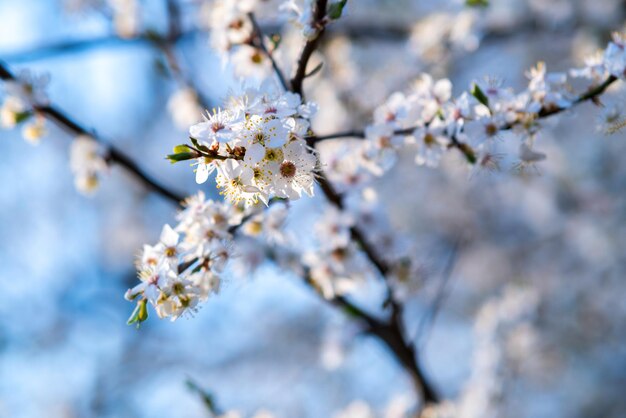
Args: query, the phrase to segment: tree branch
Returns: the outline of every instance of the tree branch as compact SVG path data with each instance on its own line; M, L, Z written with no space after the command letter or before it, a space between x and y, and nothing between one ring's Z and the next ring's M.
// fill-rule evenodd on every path
M184 198L179 194L162 185L148 175L128 156L111 144L106 144L106 160L117 164L125 168L150 190L158 194L175 203L181 202ZM65 131L75 136L80 135L87 135L103 143L93 132L85 128L77 122L72 119L59 109L51 105L41 106L37 105L33 107L35 111L45 116ZM0 60L0 79L7 81L11 81L15 80L15 76L4 63Z
M260 48L263 53L267 56L271 63L274 71L280 82L282 86L285 90L289 90L289 86L287 82L286 78L274 58L273 53L269 51L265 44L263 37L263 32L255 18L254 13L248 12L248 17L252 23L254 32L253 43L256 47Z
M361 249L382 276L387 288L387 294L385 304L391 307L391 316L388 322L382 322L371 317L364 316L363 310L359 310L361 317L367 322L370 332L384 342L399 362L408 372L417 393L421 393L425 403L437 402L439 398L434 388L429 382L418 364L414 348L404 335L402 320L402 307L393 297L392 291L386 277L390 273L391 268L375 249L358 226L353 226L350 230L352 239ZM313 53L317 48L325 29L327 0L316 0L312 24L319 29L316 37L307 41L302 50L294 75L291 80L291 91L299 94L304 101L303 86L308 62ZM339 209L344 209L343 197L335 189L321 169L317 176L319 186L328 200ZM317 143L316 138L314 134L307 138L307 144L312 147ZM346 300L341 297L332 303L345 306ZM357 308L349 305L349 309Z
M305 44L299 58L295 72L291 80L291 91L300 94L304 102L303 85L303 80L305 79L307 66L309 60L316 49L325 30L325 26L324 21L326 17L327 0L316 0L312 25L318 29L318 32L315 38L308 40Z
M573 105L577 105L586 101L592 101L605 92L609 86L619 79L611 75L604 81L600 84L591 88L585 93L581 95L573 101ZM306 138L310 144L316 144L323 141L334 139L348 138L361 139L365 138L365 130L350 130L319 136L311 135ZM553 107L551 108L542 108L537 114L537 119L542 119L557 114L562 113L572 107ZM409 135L415 130L424 127L420 125L416 125L411 127L393 131L393 135ZM500 130L511 130L522 122L516 121L501 128Z

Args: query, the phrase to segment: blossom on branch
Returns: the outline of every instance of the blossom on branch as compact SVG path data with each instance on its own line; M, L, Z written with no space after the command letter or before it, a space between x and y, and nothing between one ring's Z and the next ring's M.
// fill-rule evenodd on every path
M5 80L4 86L5 96L2 104L0 107L0 127L7 129L11 129L15 127L19 124L24 123L22 130L22 135L29 143L36 144L46 134L45 123L45 119L38 112L35 108L48 105L48 98L45 90L50 78L46 75L34 75L28 71L22 71L13 79Z
M80 135L73 140L70 149L70 168L75 177L75 186L77 190L86 195L93 193L99 184L99 175L106 171L108 167L106 161L101 155L100 145L91 137L84 135Z
M213 172L217 172L216 183L222 194L232 203L244 202L251 207L260 201L267 205L271 197L298 199L304 194L312 196L316 169L318 165L316 154L307 145L303 138L308 131L315 107L308 103L303 104L299 95L288 92L280 92L274 84L265 83L258 89L247 89L241 94L235 95L228 100L225 108L215 110L205 116L205 120L189 128L191 144L179 146L169 158L173 161L195 160L197 183L204 183Z
M137 260L137 269L141 283L126 292L126 299L138 301L139 306L148 302L154 307L159 317L168 317L174 320L186 313L191 314L197 310L198 304L219 291L221 280L220 276L231 256L229 245L231 237L230 228L240 223L243 217L231 206L205 199L204 193L200 192L186 200L184 209L177 217L179 223L173 229L168 225L164 226L159 242L155 246L145 245ZM129 319L129 323L141 322L148 317L138 317L140 310L136 310L135 314Z

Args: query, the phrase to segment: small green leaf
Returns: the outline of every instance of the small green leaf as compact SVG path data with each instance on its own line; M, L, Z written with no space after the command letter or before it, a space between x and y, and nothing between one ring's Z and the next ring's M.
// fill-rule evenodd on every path
M473 7L488 7L489 5L489 0L466 0L465 2L466 6Z
M280 34L274 34L269 37L269 38L272 47L272 51L277 49L279 47L282 40L282 38Z
M316 74L321 70L323 66L323 62L320 62L316 67L304 76L304 78L307 78L312 76Z
M213 395L212 395L203 389L197 384L190 379L189 378L186 382L188 389L198 394L203 402L208 411L215 415L219 414L215 403Z
M184 153L187 152L191 152L191 150L187 145L183 144L182 144L174 147L173 150L174 154Z
M458 147L460 151L464 154L465 157L468 162L469 163L473 165L477 162L477 160L475 152L472 147L471 147L467 144L463 143L459 143Z
M331 4L328 9L328 15L331 19L335 20L340 18L343 12L343 10L347 2L347 0L341 0L339 1Z
M351 305L346 305L342 307L346 315L353 317L361 317L361 312L360 312Z
M170 154L166 157L171 163L175 163L177 162L184 161L196 158L198 157L198 154L194 152L179 152L181 153Z
M153 28L148 28L144 33L144 37L149 41L154 43L158 43L163 41L163 37L158 31Z
M147 299L141 299L137 304L134 310L128 320L126 325L130 325L136 323L139 329L140 324L146 320L147 320L148 316L147 303Z
M200 143L199 142L198 140L192 137L189 137L194 147L199 150L206 153L210 153L211 151L208 147Z
M19 112L15 114L15 120L16 124L22 123L23 122L30 118L32 116L32 112L26 111L24 112Z
M470 93L482 104L489 108L489 100L488 98L476 83L473 83L472 86Z

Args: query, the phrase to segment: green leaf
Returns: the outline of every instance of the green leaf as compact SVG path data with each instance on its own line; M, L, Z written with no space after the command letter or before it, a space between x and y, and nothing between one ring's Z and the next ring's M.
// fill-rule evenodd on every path
M279 47L282 40L282 38L280 34L274 34L269 37L269 38L272 47L272 51L277 49Z
M196 139L192 137L189 137L194 147L199 150L206 153L210 153L211 151L207 146L203 145Z
M339 1L331 4L328 9L328 17L329 17L334 20L339 19L341 16L344 8L347 2L347 0L341 0Z
M166 157L171 163L175 163L177 162L184 161L196 158L198 157L198 154L194 152L179 152L181 153L170 154Z
M149 41L155 43L159 43L163 41L163 37L157 30L153 28L148 28L144 33L144 37Z
M346 305L342 307L346 315L353 317L361 317L361 312L360 312L352 306L350 305Z
M141 299L137 304L134 310L128 320L126 325L130 325L136 323L139 329L140 324L146 320L147 320L148 316L147 303L147 299Z
M26 111L24 112L19 112L15 114L15 120L16 124L19 124L25 121L31 117L32 116L32 112Z
M465 157L468 162L469 163L473 165L477 162L477 160L475 152L470 146L464 143L459 143L458 147L460 151L464 154Z
M219 414L215 403L213 395L212 395L203 389L197 384L190 379L187 379L186 384L189 390L198 394L203 402L208 411L215 415Z
M312 76L319 72L322 68L323 66L323 62L320 62L314 69L309 72L310 73L305 74L304 78L307 78Z
M472 86L470 93L482 104L489 108L489 100L488 98L476 83L473 83Z
M488 7L489 5L489 0L466 0L465 2L466 6L473 7Z
M182 144L174 147L173 150L174 154L184 153L187 152L191 152L191 150L187 145L183 144Z

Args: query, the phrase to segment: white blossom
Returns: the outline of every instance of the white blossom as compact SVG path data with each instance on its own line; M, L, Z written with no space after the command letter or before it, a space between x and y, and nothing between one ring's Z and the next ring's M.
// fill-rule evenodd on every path
M192 150L201 154L196 159L196 181L203 184L212 172L217 171L216 183L225 197L232 203L244 202L249 207L260 201L267 204L272 196L297 199L304 194L312 197L318 156L304 142L310 123L307 118L314 114L314 106L309 103L303 105L299 95L288 92L281 92L273 83L264 83L260 89L246 89L242 94L231 97L224 109L217 109L205 116L205 121L190 127L190 134L195 145L190 145Z
M100 147L96 140L89 136L85 135L80 135L73 140L70 149L70 168L74 176L76 189L82 193L88 195L94 192L99 184L99 176L107 170L107 163L101 155Z
M159 317L168 317L174 320L184 314L196 311L199 304L207 299L210 295L219 291L221 284L221 275L226 265L233 256L230 242L232 237L230 231L231 226L240 224L242 218L231 206L205 199L204 193L200 192L185 201L185 208L177 217L179 223L173 228L168 225L164 226L158 243L153 246L145 244L137 262L138 273L141 282L125 294L128 300L147 300L153 305Z

